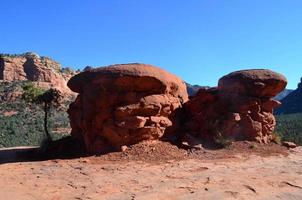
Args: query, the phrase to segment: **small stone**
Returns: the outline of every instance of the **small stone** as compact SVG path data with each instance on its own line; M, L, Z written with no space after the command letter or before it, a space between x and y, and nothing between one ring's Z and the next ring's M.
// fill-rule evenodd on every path
M288 148L296 148L297 146L295 143L286 141L284 141L283 140L282 145Z
M124 144L121 148L121 151L124 152L129 148L125 145Z
M90 161L90 160L85 158L81 158L80 162L85 163L89 163Z
M193 148L195 149L202 150L203 148L201 144L196 144L198 145L194 145Z

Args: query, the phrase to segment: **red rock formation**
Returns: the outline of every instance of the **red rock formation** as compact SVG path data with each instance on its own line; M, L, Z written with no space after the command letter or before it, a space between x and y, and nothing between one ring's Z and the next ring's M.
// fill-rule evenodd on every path
M273 138L272 134L275 126L275 119L272 113L274 108L281 104L272 98L284 89L287 83L286 78L282 75L269 70L244 70L231 73L221 78L217 88L201 89L191 100L186 103L181 117L183 121L183 125L181 131L194 137L206 140L213 140L217 137L221 137L232 138L236 140L254 140L265 143L270 142Z
M106 151L106 148L112 146L116 148L120 148L124 145L133 144L143 140L151 140L158 139L162 137L167 127L172 126L171 117L171 113L183 105L188 99L186 87L183 81L177 77L159 68L150 65L140 64L123 64L93 69L88 69L81 73L71 78L68 85L72 91L79 93L77 99L71 104L68 112L72 129L72 135L83 140L89 152L94 153Z
M36 82L36 84L43 88L48 89L52 87L57 89L64 93L68 93L72 92L67 88L67 81L61 73L59 73L61 66L58 62L46 57L39 57L38 55L31 53L21 54L23 55L11 56L0 56L0 80L6 81L27 80L31 81Z

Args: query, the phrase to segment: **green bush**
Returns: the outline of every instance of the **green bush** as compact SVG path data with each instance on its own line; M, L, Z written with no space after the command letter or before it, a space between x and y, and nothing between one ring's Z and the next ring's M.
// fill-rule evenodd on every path
M31 82L30 82L26 83L26 84L22 86L23 92L22 98L26 101L30 102L34 102L38 100L39 96L40 96L46 91L44 90L43 89L36 86Z

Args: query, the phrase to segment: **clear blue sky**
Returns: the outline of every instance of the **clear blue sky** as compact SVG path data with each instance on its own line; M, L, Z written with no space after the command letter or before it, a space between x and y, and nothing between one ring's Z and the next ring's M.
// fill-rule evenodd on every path
M269 68L282 73L288 78L289 82L288 88L296 88L302 73L302 0L296 0L155 0L32 0L1 0L0 5L1 28L0 33L0 52L7 53L22 53L28 51L34 51L41 55L49 56L60 62L64 66L71 66L75 68L82 68L88 65L95 66L102 66L117 63L139 62L153 64L163 68L181 77L188 83L215 86L220 77L234 70L253 68Z

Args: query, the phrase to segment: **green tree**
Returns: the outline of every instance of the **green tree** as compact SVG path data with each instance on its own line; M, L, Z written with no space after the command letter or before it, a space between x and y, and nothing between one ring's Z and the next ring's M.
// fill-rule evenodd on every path
M36 102L42 104L43 104L44 116L44 130L48 141L52 141L51 135L50 134L48 130L48 120L50 112L52 107L58 108L61 105L62 95L60 91L56 89L51 88L43 93L37 97Z
M62 95L60 91L56 89L52 88L46 91L40 88L35 86L32 82L28 83L22 87L24 92L22 96L26 101L31 102L38 104L42 104L43 105L44 117L43 123L44 127L44 130L48 141L52 141L52 139L50 133L48 129L48 119L50 114L51 108L57 108L61 105Z

